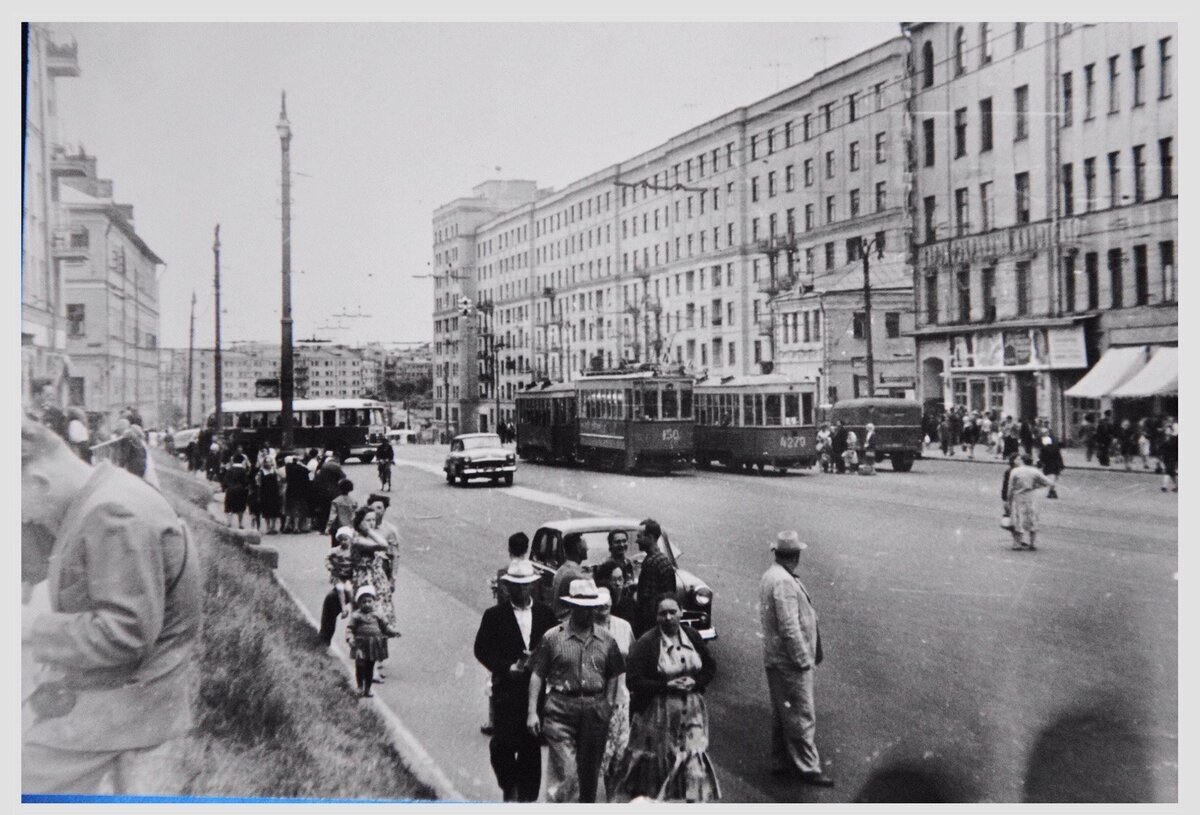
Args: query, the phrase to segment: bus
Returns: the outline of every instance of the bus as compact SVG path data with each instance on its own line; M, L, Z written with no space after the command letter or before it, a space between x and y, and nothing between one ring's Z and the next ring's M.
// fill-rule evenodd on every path
M354 456L366 464L373 460L375 448L386 438L386 406L383 402L367 399L298 399L293 402L293 450L286 453L314 448L333 450L342 461ZM257 399L224 402L221 435L227 445L243 445L246 449L268 446L278 449L282 446L281 403L280 399ZM215 411L207 419L207 427L215 427Z
M816 432L817 384L811 380L793 380L779 374L764 374L705 379L695 386L695 457L698 468L707 469L714 460L731 470L749 470L756 467L761 474L767 466L784 473L790 468L810 468L817 460Z
M690 466L694 426L692 403L693 379L689 376L648 370L629 373L592 373L567 383L535 385L516 394L518 454L525 460L588 464L613 467L628 472L643 469L669 471Z

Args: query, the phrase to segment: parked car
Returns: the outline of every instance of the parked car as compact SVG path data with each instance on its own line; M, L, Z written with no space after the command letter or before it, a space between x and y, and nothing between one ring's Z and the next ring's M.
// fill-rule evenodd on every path
M632 543L636 538L640 522L632 518L600 518L568 519L548 522L539 527L533 537L530 548L530 558L541 578L534 595L543 602L552 603L552 576L566 559L561 540L569 533L580 533L587 546L587 555L582 564L585 573L590 573L593 568L606 560L609 555L607 536L611 530L624 530ZM705 639L714 639L717 635L712 619L713 592L706 583L692 573L679 568L680 549L671 544L665 531L659 541L659 546L676 570L676 593L682 613L682 621L693 628ZM634 565L635 579L646 554L639 551L629 557Z
M465 486L471 478L487 478L496 484L502 479L506 485L512 485L516 468L516 458L515 453L502 447L499 437L496 433L469 433L457 435L452 441L449 454L443 464L447 482L453 484L457 482Z

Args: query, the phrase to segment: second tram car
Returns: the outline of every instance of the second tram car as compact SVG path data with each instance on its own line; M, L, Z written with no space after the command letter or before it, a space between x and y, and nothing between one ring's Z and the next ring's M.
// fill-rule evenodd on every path
M567 383L549 384L519 392L516 397L518 453L523 459L612 466L629 472L638 469L672 470L690 466L693 442L693 383L690 376L649 372L594 374Z
M762 374L709 379L697 383L695 390L696 417L695 440L695 459L698 467L708 468L714 460L731 469L749 469L756 466L761 473L768 465L783 473L790 468L809 468L818 460L816 416L817 385L813 382L792 380L780 374Z

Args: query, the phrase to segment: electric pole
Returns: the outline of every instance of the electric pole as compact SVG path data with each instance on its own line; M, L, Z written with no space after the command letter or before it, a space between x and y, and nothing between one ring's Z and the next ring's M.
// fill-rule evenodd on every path
M294 390L292 330L290 268L291 264L290 245L290 150L291 131L286 112L286 91L281 96L281 110L277 130L280 136L282 169L282 303L280 380L282 448L285 452L291 450L293 445L293 394Z
M872 342L872 322L870 276L870 268L869 259L871 251L877 251L882 259L882 247L876 245L875 238L862 241L861 251L864 277L863 284L864 316L864 336L866 345L867 395L872 398L875 394L874 360Z
M223 428L223 374L221 354L221 315L220 292L220 257L219 224L214 228L214 242L213 246L214 262L215 335L214 354L215 421L214 438L220 438Z
M187 366L186 418L186 427L192 427L193 355L194 349L195 316L196 296L194 290L192 294L189 327L189 340Z

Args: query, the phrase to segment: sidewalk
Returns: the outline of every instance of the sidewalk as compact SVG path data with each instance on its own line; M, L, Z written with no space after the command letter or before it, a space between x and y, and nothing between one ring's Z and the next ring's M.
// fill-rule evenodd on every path
M1134 475L1140 474L1154 476L1157 459L1149 458L1149 469L1144 469L1140 457L1135 457L1131 463L1132 470L1127 471L1122 460L1118 457L1111 457L1109 467L1102 467L1093 455L1091 462L1086 459L1086 450L1081 447L1062 448L1063 463L1067 469L1084 469ZM963 450L961 444L955 448L952 456L943 456L937 442L932 442L924 448L922 455L925 460L938 460L1001 465L1005 464L1005 459L988 450L982 445L975 445L973 459ZM1036 465L1038 455L1038 448L1034 447L1033 455Z

